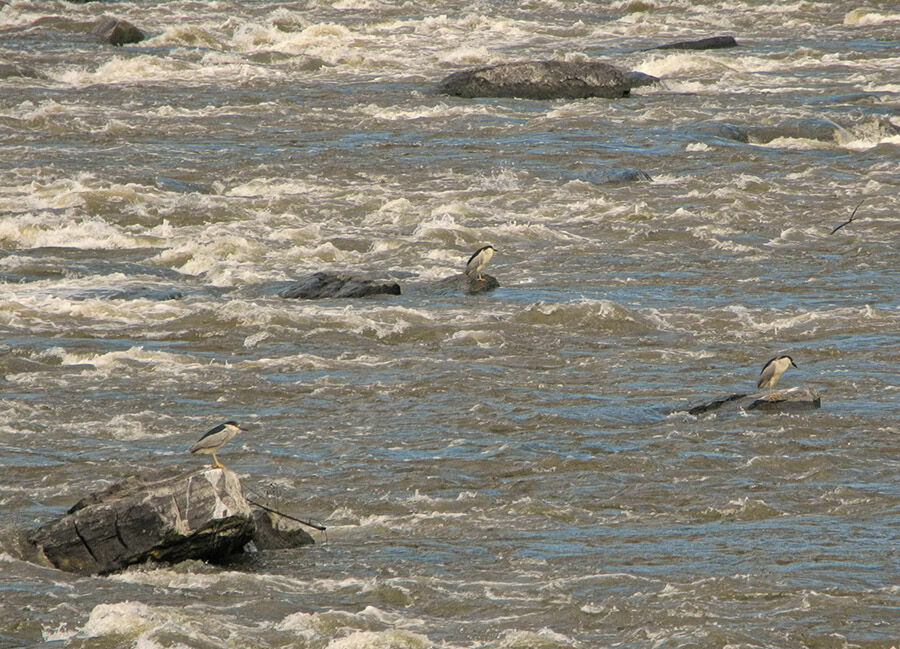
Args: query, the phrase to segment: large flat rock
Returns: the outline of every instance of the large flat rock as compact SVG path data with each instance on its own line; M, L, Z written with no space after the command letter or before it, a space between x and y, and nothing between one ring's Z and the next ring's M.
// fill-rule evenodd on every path
M279 293L280 297L292 299L351 298L356 298L382 294L397 295L401 294L400 286L395 282L383 282L342 273L326 272L317 272L298 281Z
M150 472L117 483L80 501L61 518L40 526L27 539L50 565L63 570L87 574L104 574L150 560L173 562L189 559L220 561L241 550L252 538L255 527L251 506L244 498L238 476L228 469L206 468L198 471L162 474Z
M749 394L735 394L721 398L690 408L687 412L692 415L711 413L763 412L768 413L802 412L821 408L821 398L817 389L806 387L796 387L776 391L771 399L768 392L760 392Z
M656 78L642 73L627 71L608 63L597 61L521 61L456 72L444 78L438 88L444 94L468 98L481 97L513 97L531 99L570 99L596 97L613 98L629 96L631 88L656 82Z
M702 50L728 48L737 47L738 43L733 36L727 35L725 36L715 36L696 40L675 42L661 45L650 49L655 49L696 50Z

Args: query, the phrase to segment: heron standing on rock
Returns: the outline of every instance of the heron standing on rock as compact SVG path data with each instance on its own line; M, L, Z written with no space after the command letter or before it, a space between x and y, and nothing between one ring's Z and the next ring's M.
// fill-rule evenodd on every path
M218 460L216 452L236 435L241 430L237 423L233 421L228 421L215 427L207 432L195 443L188 449L191 454L199 453L212 454L215 468L226 468Z
M759 388L769 388L769 400L775 400L778 394L773 391L775 386L781 377L790 366L798 367L790 356L786 355L782 355L769 360L764 366L760 374L757 386Z
M493 257L496 248L489 244L478 249L469 259L466 266L465 274L479 281L484 281L481 271Z

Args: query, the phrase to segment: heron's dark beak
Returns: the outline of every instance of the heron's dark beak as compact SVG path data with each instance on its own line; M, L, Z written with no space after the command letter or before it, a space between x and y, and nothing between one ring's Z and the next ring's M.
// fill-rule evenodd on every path
M799 369L799 367L795 364L793 360L791 360L791 364L796 368Z

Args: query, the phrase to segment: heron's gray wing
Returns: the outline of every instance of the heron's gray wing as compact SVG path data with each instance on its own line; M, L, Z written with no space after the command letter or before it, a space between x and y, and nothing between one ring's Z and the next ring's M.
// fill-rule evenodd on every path
M221 438L226 430L225 424L220 424L215 427L206 433L196 442L189 448L189 452L193 453L202 449L217 447L223 443Z
M768 382L773 378L775 371L775 364L773 359L766 364L762 370L757 384L757 388L761 388Z

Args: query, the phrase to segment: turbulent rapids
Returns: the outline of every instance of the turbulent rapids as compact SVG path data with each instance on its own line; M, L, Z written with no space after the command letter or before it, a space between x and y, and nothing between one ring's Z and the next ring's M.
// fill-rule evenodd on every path
M382 2L375 0L216 3L54 2L0 2L0 480L0 647L257 647L509 649L519 647L893 647L896 643L897 388L900 147L896 50L900 14L886 3L630 2ZM185 473L199 461L186 452L200 432L231 419L244 429L223 451L249 502L325 524L312 545L232 556L223 566L194 559L95 576L73 575L30 560L21 533L58 519L80 499L138 474ZM628 96L576 98L462 97L436 91L448 75L544 60L563 71L600 60L660 82L629 87ZM784 354L797 361L776 388L822 406L788 413L731 408L690 415L691 408L737 394L756 395L761 366ZM362 297L281 297L317 273L368 279L402 290ZM90 30L107 17L130 22L145 38L118 46L100 42ZM465 275L467 260L488 242L498 250L487 267ZM727 48L695 49L718 33L735 36Z

